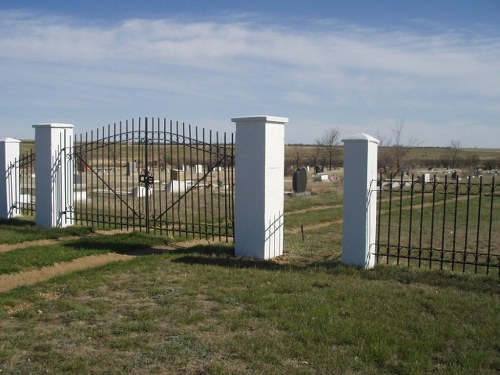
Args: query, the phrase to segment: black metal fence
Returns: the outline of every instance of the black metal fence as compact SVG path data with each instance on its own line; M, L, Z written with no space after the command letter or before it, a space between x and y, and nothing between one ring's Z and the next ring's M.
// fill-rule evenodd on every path
M378 200L378 222L376 246L377 263L384 263L459 271L500 275L500 193L494 176L458 178L434 177L427 182L424 177L401 178L379 179L378 184L379 191Z
M145 118L118 123L75 137L75 197L74 218L77 224L125 230L130 229L169 235L229 238L233 236L234 207L234 135L209 131L181 123L157 118Z
M16 213L27 216L34 216L35 208L35 154L31 149L23 153L10 164L6 172L7 174L9 201L14 203L12 209L18 210Z

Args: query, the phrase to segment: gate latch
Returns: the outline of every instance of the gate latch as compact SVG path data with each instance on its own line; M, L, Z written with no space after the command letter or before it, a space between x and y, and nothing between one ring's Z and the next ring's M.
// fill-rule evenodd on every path
M146 186L152 185L154 183L154 179L153 176L145 174L146 175L139 175L139 182L145 185Z

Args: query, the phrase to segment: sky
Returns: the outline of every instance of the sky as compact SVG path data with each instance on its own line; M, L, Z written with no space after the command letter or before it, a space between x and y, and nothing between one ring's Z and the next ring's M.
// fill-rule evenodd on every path
M342 138L362 132L390 142L396 129L403 125L403 142L415 142L422 146L449 146L452 141L459 141L462 147L500 148L500 0L411 0L354 0L348 1L326 0L227 0L142 0L74 0L1 0L0 5L0 138L34 139L33 125L54 122L75 124L75 133L79 134L132 118L160 117L222 132L234 132L233 117L267 115L290 118L285 130L287 143L315 143L328 129L339 128Z

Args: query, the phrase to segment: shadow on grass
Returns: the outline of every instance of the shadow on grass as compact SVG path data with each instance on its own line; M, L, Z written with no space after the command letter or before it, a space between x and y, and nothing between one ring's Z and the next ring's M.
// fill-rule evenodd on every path
M14 234L16 235L15 239L19 242L41 239L54 239L71 236L84 236L95 233L92 228L83 226L73 226L62 228L45 228L37 227L33 218L12 218L10 219L0 219L0 236L3 234L8 237Z
M0 225L2 225L14 227L35 227L36 225L35 221L33 219L21 218L16 218L6 219L2 218L1 220L0 218Z
M266 260L258 260L251 258L234 256L234 247L219 247L215 245L207 245L203 246L195 246L188 249L170 251L178 256L171 261L177 263L247 269L257 269L275 271L279 270L299 272L311 269L331 274L332 277L346 275L374 281L391 281L395 283L422 285L443 288L452 288L467 292L483 293L496 295L500 295L500 278L494 276L486 276L470 274L452 273L448 271L428 270L390 266L379 266L370 270L365 270L358 267L347 266L342 264L340 257L320 259L306 263L296 264L284 261Z
M69 241L62 246L83 251L95 251L112 252L140 256L164 253L166 251L155 246L168 244L164 238L154 237L148 235L132 232L134 233L123 233L111 235L105 235L81 238L76 240Z
M421 284L436 287L450 287L466 292L485 293L487 294L500 295L500 278L495 275L479 275L467 273L461 273L448 271L421 269L408 267L388 265L381 265L371 270L360 270L361 277L371 280L377 280L392 281L405 284Z
M101 250L105 252L113 252L135 256L143 256L163 254L171 255L173 263L247 269L258 269L272 271L296 271L315 270L336 276L347 275L367 280L382 281L390 281L396 283L455 288L465 292L467 291L500 295L500 278L494 275L484 276L470 274L454 273L447 271L431 270L383 265L378 266L370 270L364 270L356 267L346 266L341 263L340 256L306 260L295 263L287 259L261 260L245 257L235 257L234 252L234 246L222 244L196 245L188 247L181 243L170 243L163 237L156 237L141 233L134 232L132 233L90 237L85 237L77 240L69 241L63 245L77 250Z
M181 263L193 265L203 265L236 268L247 269L280 270L296 271L313 268L320 268L329 269L341 266L340 260L325 260L317 261L305 264L296 264L285 261L275 260L260 260L248 257L238 257L234 256L234 246L198 245L187 249L170 251L171 253L179 256L171 261L175 263Z

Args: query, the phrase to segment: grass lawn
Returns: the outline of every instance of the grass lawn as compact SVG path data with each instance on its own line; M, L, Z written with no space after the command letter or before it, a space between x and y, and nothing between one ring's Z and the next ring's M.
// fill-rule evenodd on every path
M284 374L498 374L500 366L500 282L498 277L381 266L367 271L340 265L341 211L337 209L341 196L335 187L319 196L286 198L286 255L277 260L268 262L234 257L232 244L211 244L135 258L61 276L42 283L0 294L0 374L67 373L90 374ZM145 235L128 234L115 237L94 235L67 246L68 251L132 251L141 244L152 246L163 240L154 237L148 240ZM329 209L331 217L329 223L324 215ZM304 237L299 229L305 227Z

